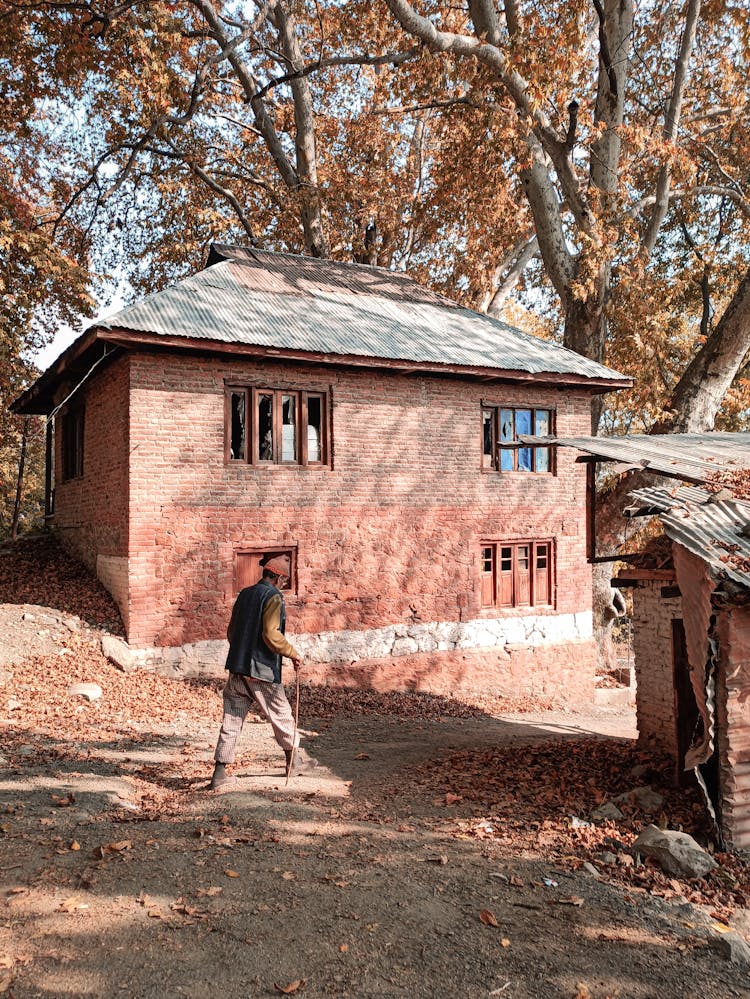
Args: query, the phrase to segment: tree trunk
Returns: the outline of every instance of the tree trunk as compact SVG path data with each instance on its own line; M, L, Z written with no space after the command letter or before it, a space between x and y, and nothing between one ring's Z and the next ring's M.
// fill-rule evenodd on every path
M654 427L653 433L679 432L684 433L698 433L712 430L721 402L750 350L750 268L744 276L733 297L714 329L686 369L673 392L670 407L672 415Z

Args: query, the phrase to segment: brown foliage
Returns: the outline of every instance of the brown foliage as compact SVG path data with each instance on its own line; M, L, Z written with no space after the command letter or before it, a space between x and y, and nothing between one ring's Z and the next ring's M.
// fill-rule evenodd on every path
M35 604L54 608L79 617L92 625L105 627L113 632L123 633L118 609L110 595L86 567L62 548L55 538L46 533L21 539L14 543L7 543L0 550L0 603Z

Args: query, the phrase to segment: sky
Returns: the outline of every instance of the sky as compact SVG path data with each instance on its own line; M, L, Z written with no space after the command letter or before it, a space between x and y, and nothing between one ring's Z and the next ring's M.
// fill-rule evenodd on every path
M84 320L81 328L77 330L67 325L61 325L51 342L35 354L34 361L42 372L52 365L57 358L84 330L99 320L109 317L124 307L126 303L119 290L106 307L100 309L93 318Z

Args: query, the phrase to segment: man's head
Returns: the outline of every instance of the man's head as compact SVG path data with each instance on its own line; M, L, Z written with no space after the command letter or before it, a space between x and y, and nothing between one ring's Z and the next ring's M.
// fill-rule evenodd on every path
M275 581L279 581L291 578L291 561L288 555L279 554L266 557L261 564L264 577L270 577Z

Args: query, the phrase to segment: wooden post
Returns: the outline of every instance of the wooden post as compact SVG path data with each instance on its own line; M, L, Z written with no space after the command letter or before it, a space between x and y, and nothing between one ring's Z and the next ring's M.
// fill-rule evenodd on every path
M587 480L587 499L586 520L587 542L587 555L589 562L593 562L596 556L596 463L592 459L586 462Z
M26 456L29 419L24 417L21 438L21 447L19 459L16 492L11 527L11 540L15 541L17 537L18 525L20 513L20 507L22 495Z

